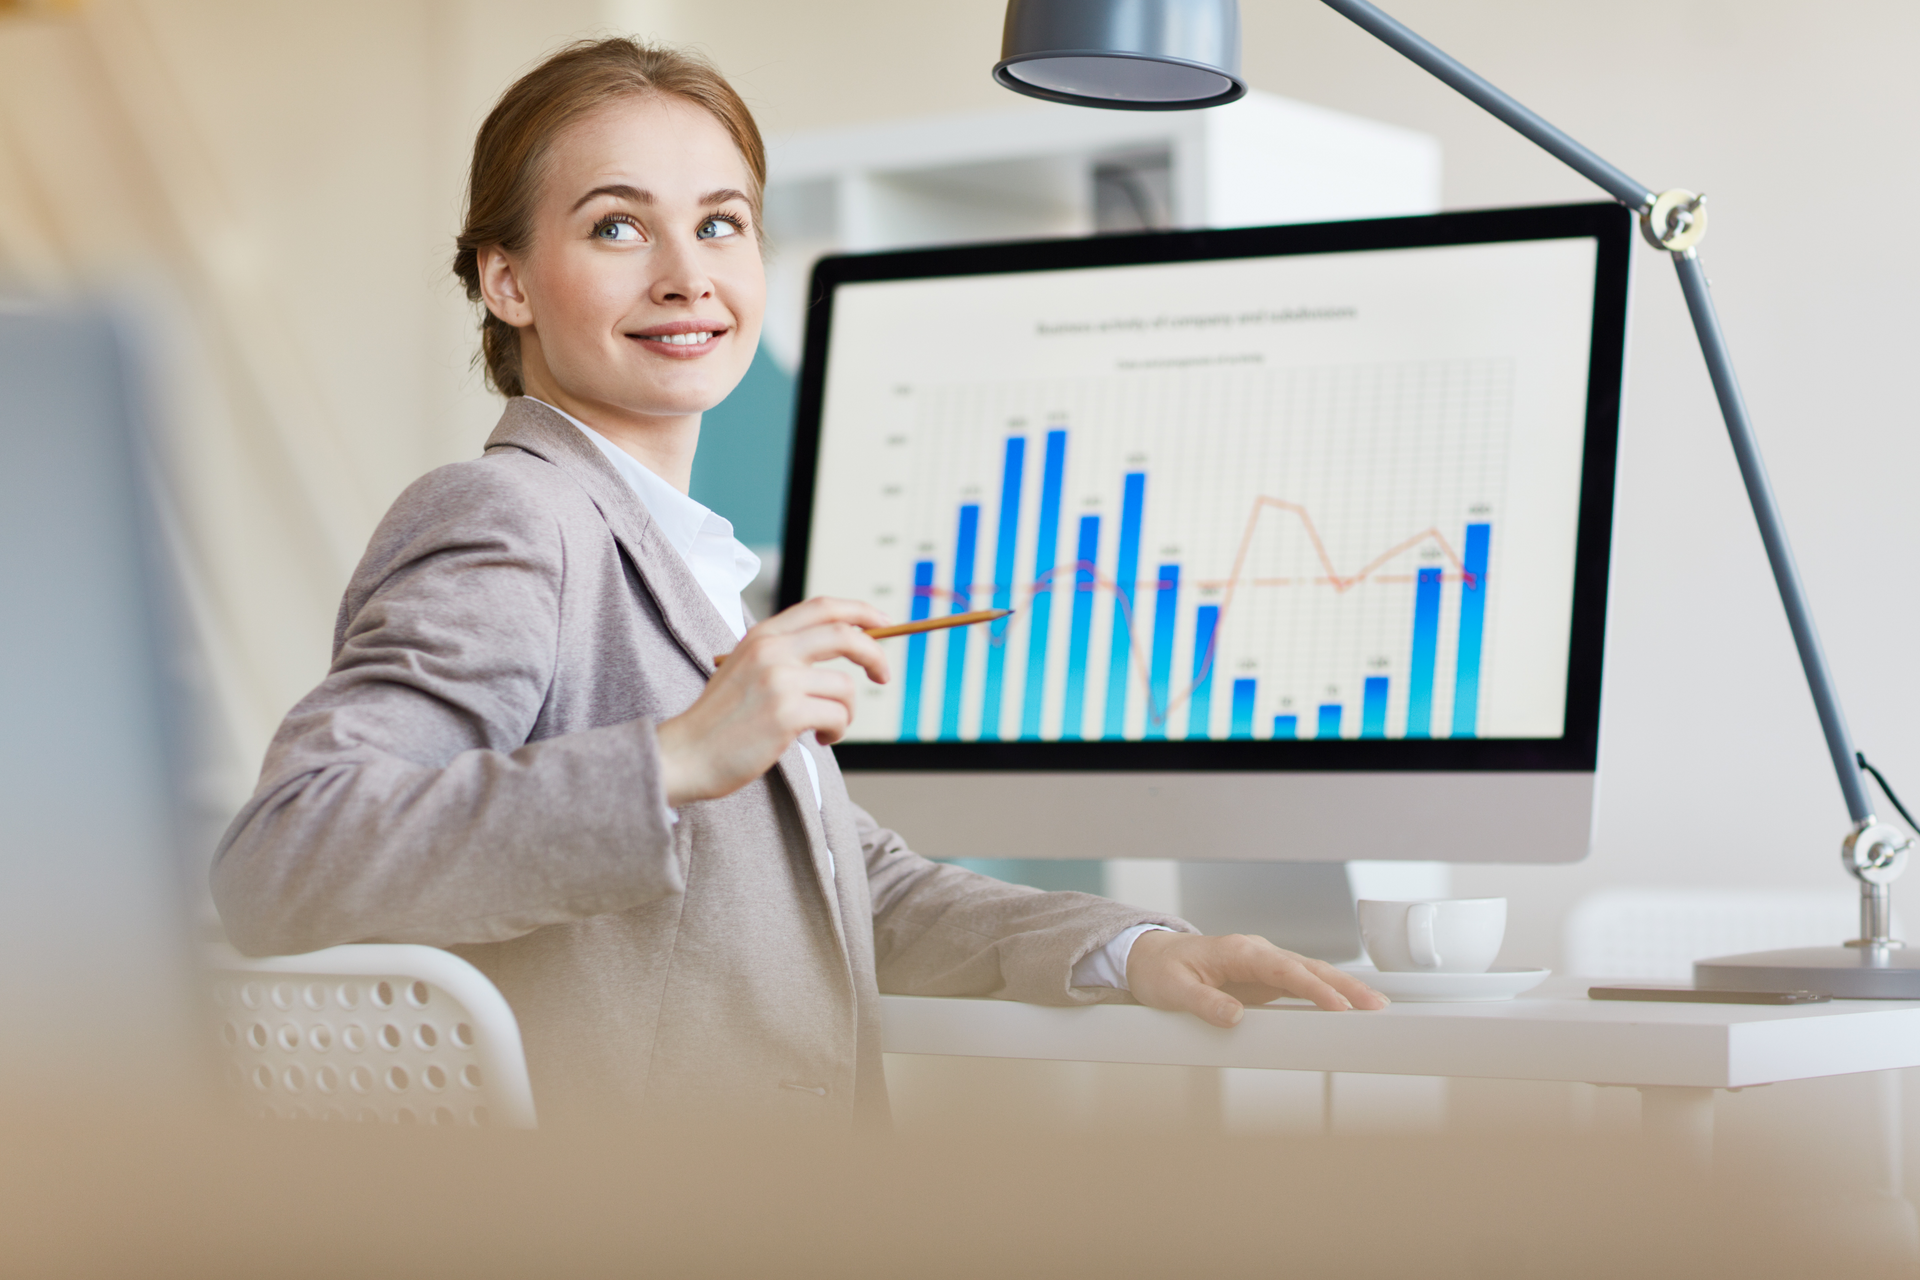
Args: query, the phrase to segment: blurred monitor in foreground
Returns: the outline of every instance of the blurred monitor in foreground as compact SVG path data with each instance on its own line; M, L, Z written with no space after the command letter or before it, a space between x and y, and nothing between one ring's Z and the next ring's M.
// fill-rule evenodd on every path
M0 547L0 593L7 623L0 630L0 699L7 725L0 756L0 1022L0 1107L25 1110L54 1099L117 1106L153 1101L187 1105L192 1076L182 1068L189 1027L187 903L178 854L174 772L179 756L170 688L163 576L145 483L137 380L118 326L101 313L0 301Z
M1630 218L1614 205L1579 205L1359 222L1115 237L829 258L816 269L804 362L781 599L828 594L868 599L905 617L1011 607L1008 620L891 641L895 680L866 690L851 738L837 750L858 798L932 857L1572 862L1587 853L1592 821L1608 553L1623 354Z

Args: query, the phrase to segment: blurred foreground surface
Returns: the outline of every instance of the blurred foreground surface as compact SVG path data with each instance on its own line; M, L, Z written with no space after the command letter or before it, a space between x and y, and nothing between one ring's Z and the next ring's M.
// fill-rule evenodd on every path
M1586 1277L1912 1275L1912 1258L1874 1242L1869 1205L1827 1205L1801 1191L1764 1193L1767 1170L1748 1167L1699 1178L1652 1159L1636 1141L1421 1139L1025 1138L1013 1132L856 1139L830 1135L696 1137L612 1131L583 1136L380 1128L139 1122L93 1109L84 1120L43 1116L0 1125L0 1230L7 1277L230 1277L825 1276L1259 1276Z

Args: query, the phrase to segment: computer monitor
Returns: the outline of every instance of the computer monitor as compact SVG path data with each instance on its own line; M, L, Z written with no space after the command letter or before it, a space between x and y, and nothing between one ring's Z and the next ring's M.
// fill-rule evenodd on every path
M187 1108L195 1102L201 1061L192 1036L202 1027L192 985L190 888L179 842L188 747L161 522L152 499L152 442L143 417L144 381L124 321L104 308L10 300L0 291L0 445L7 458L0 482L0 595L12 603L0 664L0 697L9 729L0 750L0 972L0 1114L45 1115L49 1107L84 1106L88 1115L112 1116L118 1108Z
M929 856L960 858L1168 857L1194 860L1568 862L1585 856L1591 836L1631 222L1617 204L1587 204L1375 220L979 246L822 259L814 277L800 390L781 603L822 594L866 599L904 619L1005 607L1006 620L889 641L893 680L863 689L851 734L836 750L855 797Z

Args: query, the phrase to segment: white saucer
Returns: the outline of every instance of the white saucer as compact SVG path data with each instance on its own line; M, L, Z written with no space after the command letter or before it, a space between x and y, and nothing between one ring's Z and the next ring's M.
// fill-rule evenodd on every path
M1398 972L1381 972L1369 965L1354 964L1339 966L1392 1000L1399 1002L1487 1002L1508 1000L1538 985L1551 975L1551 970L1543 968L1497 969L1482 973Z

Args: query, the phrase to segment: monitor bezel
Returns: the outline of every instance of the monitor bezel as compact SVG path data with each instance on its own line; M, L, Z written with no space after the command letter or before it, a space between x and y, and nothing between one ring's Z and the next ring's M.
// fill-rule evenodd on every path
M1366 220L1029 241L824 257L814 268L808 299L805 345L799 381L779 594L782 609L802 599L812 519L827 357L835 292L842 285L867 282L1589 237L1596 242L1594 308L1576 550L1564 730L1559 738L1085 741L847 741L834 746L837 761L846 770L981 772L1592 772L1597 762L1607 592L1633 229L1631 212L1614 203L1584 203Z

